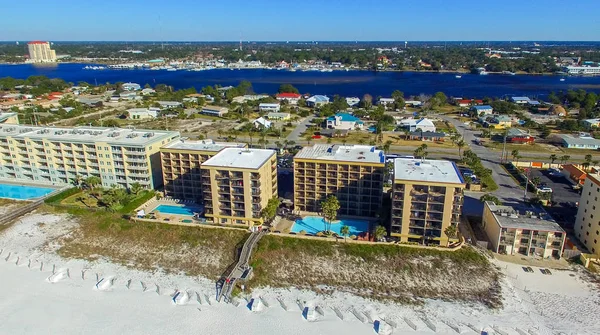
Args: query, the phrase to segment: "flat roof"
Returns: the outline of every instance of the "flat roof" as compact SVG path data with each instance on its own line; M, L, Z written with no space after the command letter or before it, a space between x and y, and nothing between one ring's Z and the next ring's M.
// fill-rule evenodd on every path
M193 141L180 139L180 140L172 142L163 147L163 149L185 150L194 151L212 151L217 152L225 148L245 148L246 144L242 143L226 142L216 142L210 139L204 140Z
M375 146L359 145L339 145L317 144L310 147L305 147L296 154L294 158L303 159L325 160L332 161L342 161L358 163L385 163L385 157L382 150L378 150Z
M524 204L500 205L496 205L492 202L488 201L485 204L493 214L496 221L501 228L534 230L542 231L565 232L556 221L544 210L540 208Z
M203 163L202 166L213 167L242 168L240 169L258 169L267 161L277 153L273 150L265 149L252 149L230 148L223 148L220 152Z
M424 160L413 158L398 158L394 160L394 180L416 181L455 184L463 184L465 183L455 163L447 160Z
M567 134L565 134L561 135L562 138L567 144L572 145L591 145L600 146L600 140L590 137L575 137L571 135Z
M86 143L105 142L111 145L136 146L143 146L168 138L179 137L179 132L175 131L148 130L140 129L97 127L87 127L83 126L70 128L66 127L45 127L25 125L2 124L0 127L0 138L9 136L18 139L44 140L64 142L73 142Z

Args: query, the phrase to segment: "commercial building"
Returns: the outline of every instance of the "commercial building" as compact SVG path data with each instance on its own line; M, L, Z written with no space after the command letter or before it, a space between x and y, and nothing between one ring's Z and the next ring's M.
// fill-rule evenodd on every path
M357 128L362 129L364 124L359 118L347 113L338 113L333 116L331 116L326 119L326 128L332 129L349 130L353 130Z
M133 183L139 183L146 188L155 188L162 185L162 178L159 148L180 137L179 132L167 131L90 127L60 128L0 124L0 178L26 182L65 185L69 184L78 176L96 176L100 178L104 187L116 186L129 188Z
M458 226L460 219L465 181L454 162L441 160L426 160L407 158L396 158L394 162L394 173L392 193L391 228L391 235L399 238L401 242L426 242L432 244L444 244L448 239L444 232L447 227L451 225Z
M600 67L598 66L593 67L589 66L567 66L563 68L563 71L569 74L582 75L600 75Z
M237 224L251 226L260 225L264 222L260 214L270 199L277 196L278 189L277 182L277 159L275 150L229 148L225 148L201 165L202 184L204 196L205 217L217 224Z
M160 150L163 179L164 191L165 196L181 199L192 200L198 202L202 202L203 198L201 172L201 165L220 151L225 148L245 148L246 144L223 142L215 142L211 140L194 141L184 140L178 140L163 146Z
M484 205L483 219L482 224L494 252L503 254L533 256L545 258L553 257L560 259L565 242L566 233L554 219L547 213L543 209L531 206L521 205L506 206L502 205L496 205L492 202L487 201Z
M50 43L43 41L33 41L28 43L29 57L30 61L35 63L52 62L56 62L57 58L55 51L50 48Z
M563 146L567 148L584 149L591 149L595 150L600 148L600 141L592 137L589 134L582 133L581 132L579 136L575 136L566 134L561 135L563 142Z
M341 207L337 214L341 216L374 217L379 213L381 205L385 163L385 157L382 150L377 150L375 146L353 145L335 145L317 144L311 147L304 147L294 158L294 202L295 210L302 212L320 212L322 202L329 196L333 195L337 197Z
M581 243L592 253L600 257L600 174L588 174L584 184L574 227L575 234Z

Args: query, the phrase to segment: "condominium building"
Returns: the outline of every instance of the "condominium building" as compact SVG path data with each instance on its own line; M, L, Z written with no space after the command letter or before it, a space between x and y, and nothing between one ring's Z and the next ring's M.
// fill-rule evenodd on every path
M263 220L260 216L262 210L267 204L270 199L278 196L277 171L277 159L275 150L228 148L224 148L211 158L204 162L201 166L202 187L204 195L205 216L216 224L235 224L253 226L262 224Z
M127 188L137 182L147 189L162 185L162 177L159 151L160 147L179 138L179 132L92 127L61 128L0 124L0 179L59 185L70 184L78 176L84 177L93 176L100 177L104 187L118 186Z
M317 144L311 147L304 147L294 158L294 206L297 211L304 212L320 212L322 202L330 195L336 196L340 204L339 216L375 217L379 212L381 207L385 162L384 153L373 146L355 145L335 145Z
M55 51L50 48L50 43L43 41L33 41L28 43L28 46L30 61L35 62L56 62L57 59Z
M585 179L574 228L576 236L587 249L590 252L600 257L600 174L588 174Z
M164 192L166 196L181 199L193 200L197 202L201 202L203 198L201 172L200 166L224 148L230 147L239 148L246 148L246 144L223 142L217 142L207 139L208 140L196 141L182 140L174 141L164 146L160 150L162 166Z
M531 206L521 205L506 206L498 205L488 201L484 204L484 208L482 225L491 244L491 248L494 252L503 254L516 255L536 256L546 258L552 257L557 258L561 257L566 237L566 233L551 216L546 213L543 209Z
M426 160L406 158L399 158L394 160L394 174L392 194L391 227L391 235L399 238L401 242L425 242L433 244L441 244L449 240L444 232L449 225L457 226L460 220L465 183L455 163L442 160Z

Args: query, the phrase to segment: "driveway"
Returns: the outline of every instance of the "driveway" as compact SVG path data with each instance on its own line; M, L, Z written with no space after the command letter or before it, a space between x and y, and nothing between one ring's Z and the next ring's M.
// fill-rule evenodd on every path
M301 140L303 140L301 134L306 131L307 127L311 124L312 120L317 116L314 115L310 115L300 122L292 131L287 137L286 139L289 141L294 141L299 144Z

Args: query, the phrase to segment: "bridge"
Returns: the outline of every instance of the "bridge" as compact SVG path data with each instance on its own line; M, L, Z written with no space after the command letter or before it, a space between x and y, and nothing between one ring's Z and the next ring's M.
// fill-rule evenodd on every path
M268 232L265 230L262 231L258 231L252 232L244 244L241 251L237 262L217 283L217 301L224 299L225 302L229 302L233 288L238 280L246 280L253 269L249 264L253 249L261 238Z

